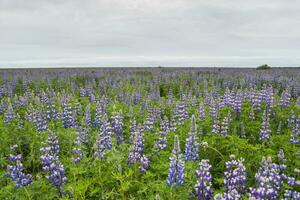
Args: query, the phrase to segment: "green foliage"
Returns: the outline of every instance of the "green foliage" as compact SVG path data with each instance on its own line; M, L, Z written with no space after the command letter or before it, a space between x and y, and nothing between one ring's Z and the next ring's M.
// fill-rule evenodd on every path
M258 70L267 70L272 68L268 65L266 64L265 64L263 65L262 65L256 68Z

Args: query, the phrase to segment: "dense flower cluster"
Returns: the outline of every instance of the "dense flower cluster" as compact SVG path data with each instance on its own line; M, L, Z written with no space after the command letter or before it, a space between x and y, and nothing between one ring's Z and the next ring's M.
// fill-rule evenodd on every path
M76 126L76 122L75 120L73 111L71 106L70 103L65 100L63 103L63 112L61 118L61 119L63 122L64 127L67 128L71 128Z
M128 164L128 165L132 165L135 163L139 163L140 165L140 171L143 175L150 167L150 163L149 156L143 155L144 151L144 131L143 126L139 125L138 126L137 125L132 133L132 144L129 149Z
M234 197L239 197L243 196L246 192L246 169L243 163L244 161L243 159L237 160L236 160L234 155L230 155L230 161L226 162L225 165L225 170L224 174L225 178L224 179L225 191L225 195L233 194L236 196Z
M290 142L296 145L300 145L300 115L295 121L292 129L292 132L291 136L289 140Z
M153 131L154 129L154 111L152 107L149 107L148 111L148 115L145 121L144 125L144 129L147 131Z
M269 116L267 110L265 110L264 113L262 123L259 134L259 140L262 142L268 142L270 139L270 135L271 131L270 127Z
M237 115L239 116L241 114L241 110L243 97L241 93L241 91L238 91L235 97L234 102L234 106L233 104L234 110L235 110Z
M181 153L179 141L177 134L174 138L174 147L172 151L172 154L170 158L169 172L168 177L166 183L171 186L179 186L183 184L185 179L184 176L184 161L183 156Z
M86 106L84 118L84 122L85 126L90 127L91 125L91 116L90 105L89 104Z
M72 159L74 163L78 163L82 160L83 156L83 152L81 148L81 147L83 144L81 143L81 139L79 134L77 131L77 136L75 141L74 144L74 148L72 150L73 155Z
M201 121L204 121L205 117L205 108L203 103L202 101L199 105L199 117Z
M110 150L112 147L111 141L112 133L112 129L110 124L108 120L106 115L104 115L102 125L100 129L100 133L97 137L97 141L94 147L95 152L94 153L94 157L97 158L103 159L107 150Z
M117 144L122 144L124 142L123 129L123 117L120 112L114 112L112 118L111 116L112 120L112 127L117 140Z
M35 112L34 110L33 118L33 122L35 125L37 130L40 131L46 131L48 128L48 124L47 120L46 115L41 112L37 110Z
M221 128L219 123L219 119L216 117L213 122L212 127L212 134L219 134L221 130L220 131Z
M42 166L43 171L47 174L45 178L52 182L52 186L54 186L58 188L61 193L63 193L62 186L67 183L67 178L65 174L65 172L64 165L60 162L59 157L59 148L60 150L59 143L57 137L53 132L49 131L47 144L46 146L41 148L40 150L41 154L42 154L40 158Z
M199 157L198 153L199 151L199 146L197 134L196 123L196 119L194 115L192 117L192 123L190 131L186 140L185 149L185 159L188 160L192 160L194 161L198 159Z
M278 199L279 192L282 184L283 182L282 177L280 174L280 166L275 163L273 163L271 158L270 157L266 158L264 156L261 162L261 167L258 171L255 176L257 183L257 188L250 188L250 198L263 199L268 199L273 200Z
M142 174L146 173L146 172L150 167L150 161L148 157L146 156L141 156L140 161L140 171Z
M80 145L84 145L84 146L88 147L89 143L90 136L89 135L88 129L83 127L78 126L77 129L77 139L80 144Z
M128 164L131 165L135 163L140 161L140 157L141 158L144 151L144 131L141 125L138 125L135 132L134 133L133 142L129 149L130 153L128 157Z
M25 174L24 172L24 168L22 162L22 155L20 154L14 155L14 154L10 154L9 156L9 160L11 163L11 164L7 166L7 173L10 178L15 182L15 187L18 188L24 186L28 186L32 181L32 175L30 174ZM11 149L12 153L15 153L17 148L18 148L18 145L15 145L11 147Z
M228 125L230 120L229 117L224 117L224 119L222 121L220 129L220 134L223 134L221 135L226 136L228 133L228 129L229 129Z
M197 177L197 182L195 186L196 191L196 195L199 200L207 200L211 199L213 194L212 187L212 176L210 172L212 168L213 167L209 164L209 160L204 160L203 158L200 163L199 168L195 173L196 179Z
M177 118L177 125L181 126L182 125L183 125L185 120L188 118L188 114L186 108L185 102L181 99L181 101L176 105L175 110L175 115L174 113L176 120ZM183 98L182 96L181 98Z
M286 88L286 90L284 90L282 94L280 99L279 106L286 107L288 107L290 104L291 95L289 89L290 88Z
M295 124L296 118L295 114L293 110L292 109L289 117L287 121L288 125L287 123L288 128L294 127L292 126Z
M98 103L97 101L96 108L96 109L94 121L94 125L97 129L98 128L102 125L102 119L105 112L105 107L103 103L99 101Z
M5 121L4 119L5 123L9 123L15 118L15 114L13 108L11 104L8 104L7 110L5 114Z
M166 117L161 121L160 125L160 129L158 133L158 136L157 141L155 145L155 148L161 150L166 149L167 145L167 134L168 134L170 130L169 125L170 127L169 122L169 121Z

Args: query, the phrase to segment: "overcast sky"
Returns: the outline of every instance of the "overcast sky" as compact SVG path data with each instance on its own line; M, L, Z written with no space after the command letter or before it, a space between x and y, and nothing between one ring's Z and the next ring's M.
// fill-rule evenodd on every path
M0 66L4 67L27 66L168 66L236 66L249 67L267 63L274 66L300 66L300 0L253 0L249 1L239 0L99 0L0 0Z

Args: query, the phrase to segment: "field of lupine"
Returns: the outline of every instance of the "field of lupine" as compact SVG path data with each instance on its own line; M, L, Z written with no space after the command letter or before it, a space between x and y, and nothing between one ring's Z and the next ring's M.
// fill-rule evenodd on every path
M99 69L90 69L0 70L0 199L153 199L157 200L172 199L222 199L226 200L249 199L300 199L300 69L278 69L260 70L252 69L176 68L114 68Z

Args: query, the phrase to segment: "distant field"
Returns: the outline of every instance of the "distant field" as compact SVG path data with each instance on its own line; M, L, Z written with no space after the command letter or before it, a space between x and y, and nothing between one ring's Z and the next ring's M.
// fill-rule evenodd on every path
M300 68L273 68L266 70L258 70L254 68L156 68L72 68L40 69L0 69L0 199L153 199L157 200L170 199L226 199L300 199Z

